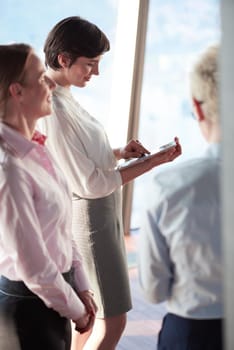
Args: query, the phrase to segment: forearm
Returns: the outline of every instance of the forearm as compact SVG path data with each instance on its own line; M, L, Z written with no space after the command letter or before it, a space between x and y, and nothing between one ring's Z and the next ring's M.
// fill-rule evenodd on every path
M122 183L123 185L131 181L141 175L149 171L154 167L150 161L150 159L148 159L144 161L144 162L133 165L131 167L127 168L123 168L119 170L122 179Z
M177 139L176 141L177 143L175 147L172 147L162 152L160 152L156 153L149 157L143 158L143 161L131 164L131 166L127 167L120 168L120 172L122 179L122 183L125 184L139 176L147 172L153 168L164 163L172 161L176 158L181 154L181 147Z

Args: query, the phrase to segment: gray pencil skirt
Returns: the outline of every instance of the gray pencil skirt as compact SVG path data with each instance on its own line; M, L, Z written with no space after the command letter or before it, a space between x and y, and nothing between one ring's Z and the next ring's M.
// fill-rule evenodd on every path
M131 300L128 273L122 224L122 211L121 192L118 190L107 197L96 199L81 199L74 196L73 203L73 233L83 260L83 264L92 288L94 292L95 301L98 307L97 318L103 318L115 316L125 313L132 308Z

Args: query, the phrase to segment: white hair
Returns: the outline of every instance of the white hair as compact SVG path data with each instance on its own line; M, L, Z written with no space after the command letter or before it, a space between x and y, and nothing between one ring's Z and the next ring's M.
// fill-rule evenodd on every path
M219 45L212 45L202 53L198 60L197 60L190 73L190 85L192 97L198 101L202 103L202 108L205 115L208 119L215 121L219 120L218 101L219 75Z

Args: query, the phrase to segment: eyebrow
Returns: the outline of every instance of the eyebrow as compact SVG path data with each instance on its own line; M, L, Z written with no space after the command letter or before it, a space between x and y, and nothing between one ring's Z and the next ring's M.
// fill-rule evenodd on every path
M98 58L90 58L89 60L96 63L100 61L99 60Z

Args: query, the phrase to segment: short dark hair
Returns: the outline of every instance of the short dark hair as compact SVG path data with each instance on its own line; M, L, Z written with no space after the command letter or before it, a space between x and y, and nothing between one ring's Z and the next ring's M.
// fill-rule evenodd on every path
M110 44L108 39L104 33L94 24L78 16L72 16L64 19L57 23L48 34L44 47L45 59L45 64L51 68L57 70L61 67L58 61L58 54L65 53L71 59L70 66L74 63L77 58L82 56L92 58L101 55L110 49Z

